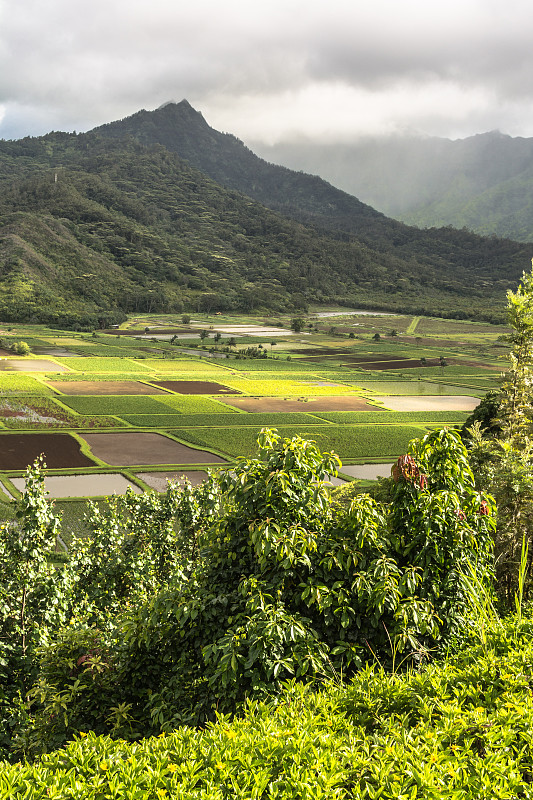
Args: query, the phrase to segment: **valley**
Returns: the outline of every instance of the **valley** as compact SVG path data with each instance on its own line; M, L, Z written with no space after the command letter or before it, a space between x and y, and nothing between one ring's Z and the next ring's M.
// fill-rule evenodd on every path
M497 387L505 364L504 326L338 309L307 314L297 322L285 315L268 319L247 315L194 315L185 324L177 314L131 316L120 328L90 334L67 332L34 325L14 325L0 332L4 353L0 361L0 509L7 520L22 489L25 467L44 451L48 467L46 487L74 528L81 518L86 498L166 488L167 479L200 483L206 476L206 469L229 469L236 459L255 455L257 434L264 427L276 427L283 436L299 435L317 442L322 451L334 450L343 460L336 486L356 479L361 487L378 474L388 474L392 462L407 449L408 441L441 426L461 427L486 392ZM23 339L32 350L25 358L11 354L10 345Z

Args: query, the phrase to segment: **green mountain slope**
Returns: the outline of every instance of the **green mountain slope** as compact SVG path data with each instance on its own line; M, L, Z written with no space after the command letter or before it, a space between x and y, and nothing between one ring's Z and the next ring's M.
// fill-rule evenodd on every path
M492 260L499 259L502 267L506 260L505 252L507 245L483 242L465 232L452 233L441 230L424 231L398 223L351 195L334 187L321 178L269 163L256 155L233 135L220 133L209 126L201 114L185 100L179 103L170 103L152 112L141 111L128 118L97 128L97 132L112 139L128 136L145 145L160 144L223 185L242 192L288 217L336 234L340 237L353 237L380 252L394 253L396 257L421 259L439 270L444 270L452 281L457 271L468 270L481 259L486 278L494 280L505 276ZM448 175L447 163L441 163L437 153L427 153L426 163L431 164L438 175ZM498 171L497 161L492 171Z
M318 190L309 191L308 178L284 170L286 197L300 193L305 215L315 206L314 226L305 225L209 178L179 157L168 141L173 127L140 111L142 120L151 122L151 135L133 137L131 131L80 134L52 133L47 136L0 143L0 319L40 320L58 324L87 326L119 319L128 311L155 311L253 309L295 310L310 302L339 302L421 313L498 318L506 286L514 285L529 257L523 246L445 230L423 233L392 221L318 179L312 179ZM232 137L216 134L236 148L233 162L215 146L209 158L229 173L245 148ZM265 162L265 174L254 178L263 192L277 183ZM240 167L250 181L258 159L249 150ZM196 149L207 150L207 144L196 137ZM363 230L359 237L345 223ZM177 107L166 107L171 120ZM319 217L330 220L318 229ZM190 129L190 140L195 141L196 128Z
M359 197L381 211L409 224L423 227L452 225L457 228L466 227L482 235L496 235L522 241L533 241L533 138L509 137L496 131L453 141L434 137L421 138L396 136L362 140L342 145L317 145L309 143L284 143L270 147L260 147L259 152L265 157L293 168L317 172L336 186Z

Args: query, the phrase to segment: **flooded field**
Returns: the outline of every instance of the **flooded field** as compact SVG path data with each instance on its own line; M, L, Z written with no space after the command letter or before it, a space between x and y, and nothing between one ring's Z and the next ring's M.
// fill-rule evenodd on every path
M79 357L81 354L69 349L60 347L34 347L33 352L37 355L46 355L54 357Z
M463 395L420 396L404 395L402 396L381 396L377 399L384 404L385 407L394 411L404 411L408 412L425 411L429 412L434 411L472 411L478 406L480 402L479 398Z
M45 480L45 488L52 499L91 496L89 497L105 496L116 494L124 494L129 487L137 494L141 494L142 490L118 472L113 474L97 474L62 476L47 476ZM21 493L25 488L25 478L12 478L11 482Z
M253 325L241 325L215 324L213 327L213 332L218 332L229 335L254 336L276 337L283 336L289 336L293 335L293 331L288 329L271 326Z
M137 381L83 381L47 381L47 385L51 388L66 395L94 395L98 396L103 395L167 395L169 394L161 388L157 388Z
M346 465L341 466L340 472L360 480L375 480L379 477L389 477L392 469L393 463L376 464Z
M240 395L241 392L219 383L208 381L194 381L154 381L153 385L182 394L192 395L213 394L225 394Z
M68 371L67 367L48 360L32 359L23 360L23 359L11 359L0 359L0 371L30 372L55 372L60 373Z
M198 470L196 471L182 471L160 472L149 472L137 473L139 478L145 482L149 487L159 492L165 492L169 482L175 482L182 485L187 481L194 486L199 485L205 481L208 474L204 471Z

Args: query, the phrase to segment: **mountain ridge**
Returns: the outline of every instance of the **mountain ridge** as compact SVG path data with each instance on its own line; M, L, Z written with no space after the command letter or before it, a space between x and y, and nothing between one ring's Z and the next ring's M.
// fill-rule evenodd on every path
M255 143L254 148L264 157L293 168L316 172L343 190L353 193L385 214L419 228L451 225L459 229L465 227L481 235L495 235L525 242L533 242L533 138L510 136L499 131L490 131L461 139L454 140L428 136L424 137L395 136L376 138L368 137L349 144L317 145L309 142L283 143L270 147Z
M53 132L44 136L0 143L0 319L38 319L64 325L88 326L121 318L130 311L233 310L269 310L293 313L311 303L339 303L414 313L502 320L505 289L514 286L530 256L526 247L514 242L482 239L464 231L417 231L387 217L318 178L275 167L260 159L236 137L215 131L188 102L171 103L153 112L142 110L130 117L83 134ZM268 200L270 207L246 193L245 188Z

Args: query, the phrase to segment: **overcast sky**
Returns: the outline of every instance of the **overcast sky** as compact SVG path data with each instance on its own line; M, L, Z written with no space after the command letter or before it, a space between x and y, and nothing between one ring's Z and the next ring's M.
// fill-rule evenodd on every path
M359 135L407 131L457 138L496 129L512 135L533 136L533 14L530 2L519 0L305 0L121 0L0 0L0 138L17 138L56 130L81 131L131 114L142 108L152 109L169 100L188 99L214 128L235 134L245 141L273 143L303 135L323 141L348 141Z

